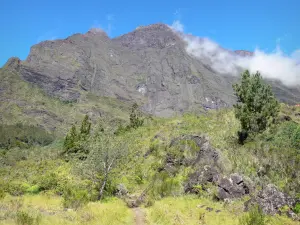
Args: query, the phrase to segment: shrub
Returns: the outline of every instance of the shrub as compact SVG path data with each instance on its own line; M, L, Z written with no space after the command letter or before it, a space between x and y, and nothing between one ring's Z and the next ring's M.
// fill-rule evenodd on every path
M178 194L181 190L181 184L179 180L174 177L170 177L168 173L164 171L156 175L156 176L154 179L153 185L150 192L153 197L156 198L160 198L168 196L174 196Z
M54 173L50 173L43 175L40 179L38 183L39 187L39 188L42 192L44 190L48 190L55 189L58 185L58 178L56 174Z
M30 187L26 189L26 193L31 194L38 194L40 191L40 187L37 185L32 185L34 186L30 186Z
M256 205L252 207L249 212L242 217L239 222L239 225L265 225L267 224L266 219L266 217L261 208L257 205Z
M296 129L295 129L293 134L291 138L291 142L293 147L299 149L300 149L300 126L298 125Z
M18 211L16 215L16 223L19 225L36 225L40 224L40 217L39 215L37 216L30 215L30 214L24 211Z
M300 203L298 203L300 202L296 203L295 208L294 206L293 210L296 214L300 214Z
M26 184L20 182L12 181L14 182L10 182L7 186L7 191L10 195L14 196L18 196L23 195L26 191L26 190L29 186L30 185Z
M69 187L71 186L64 188L63 199L63 206L66 208L72 208L77 209L88 203L89 197L88 199L88 194L86 190L82 190L75 187Z

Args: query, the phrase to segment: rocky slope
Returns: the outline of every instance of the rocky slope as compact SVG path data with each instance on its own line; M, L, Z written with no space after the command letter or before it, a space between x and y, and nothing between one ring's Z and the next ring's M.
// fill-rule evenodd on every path
M221 75L217 73L201 60L190 56L185 50L186 42L165 24L155 24L138 28L132 32L111 40L102 30L93 29L85 34L75 34L63 40L45 41L33 46L27 59L23 61L13 58L8 61L4 68L16 71L22 79L43 89L48 95L57 97L65 101L80 101L83 92L90 92L98 96L104 96L116 98L125 101L137 101L145 111L154 115L167 117L179 113L204 109L224 107L232 105L235 100L232 91L232 83L237 79L234 77ZM300 91L296 88L292 90L277 82L272 82L275 91L279 99L289 103L300 102ZM235 54L246 56L252 56L250 52L238 50Z

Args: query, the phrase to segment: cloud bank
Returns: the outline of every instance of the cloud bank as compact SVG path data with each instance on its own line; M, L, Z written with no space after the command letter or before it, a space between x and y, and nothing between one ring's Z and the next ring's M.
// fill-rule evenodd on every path
M242 56L228 50L222 48L218 44L207 38L200 38L184 33L184 26L181 22L177 20L170 27L180 35L187 44L186 51L191 55L210 65L213 69L219 73L224 74L238 75L242 69L247 69L252 73L259 71L264 78L280 80L284 84L290 86L300 85L300 49L296 50L290 55L286 55L281 51L279 45L273 53L267 53L259 49L255 49L253 56Z

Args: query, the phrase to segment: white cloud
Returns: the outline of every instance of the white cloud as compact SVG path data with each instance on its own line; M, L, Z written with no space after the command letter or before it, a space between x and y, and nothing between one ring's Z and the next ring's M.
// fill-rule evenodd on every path
M178 20L175 20L171 26L172 29L179 32L183 32L184 31L184 27L182 23Z
M248 69L252 73L259 71L263 77L267 78L280 80L283 84L291 86L296 85L300 85L300 49L296 50L290 55L286 55L283 53L278 45L272 53L267 53L259 49L256 49L253 57L242 57L222 48L215 42L207 38L201 38L190 35L184 34L183 35L184 27L178 20L172 24L171 28L176 31L180 31L180 35L187 44L186 51L191 55L200 59L205 63L209 64L216 71L223 74L227 74L238 75L238 68Z

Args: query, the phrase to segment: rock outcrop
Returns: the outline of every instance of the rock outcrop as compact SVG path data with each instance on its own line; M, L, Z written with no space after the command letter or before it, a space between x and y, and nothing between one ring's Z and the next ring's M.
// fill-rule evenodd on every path
M273 215L276 214L280 214L283 207L287 207L289 209L286 211L291 213L292 209L296 203L296 200L284 193L278 190L276 186L272 184L269 184L264 188L255 196L245 203L245 207L247 211L253 204L257 204L262 208L263 212L269 214Z
M231 174L229 178L228 177L224 177L220 178L217 182L218 188L218 197L220 200L231 199L240 198L244 196L245 195L249 194L251 189L249 184L247 184L242 176L238 174Z

